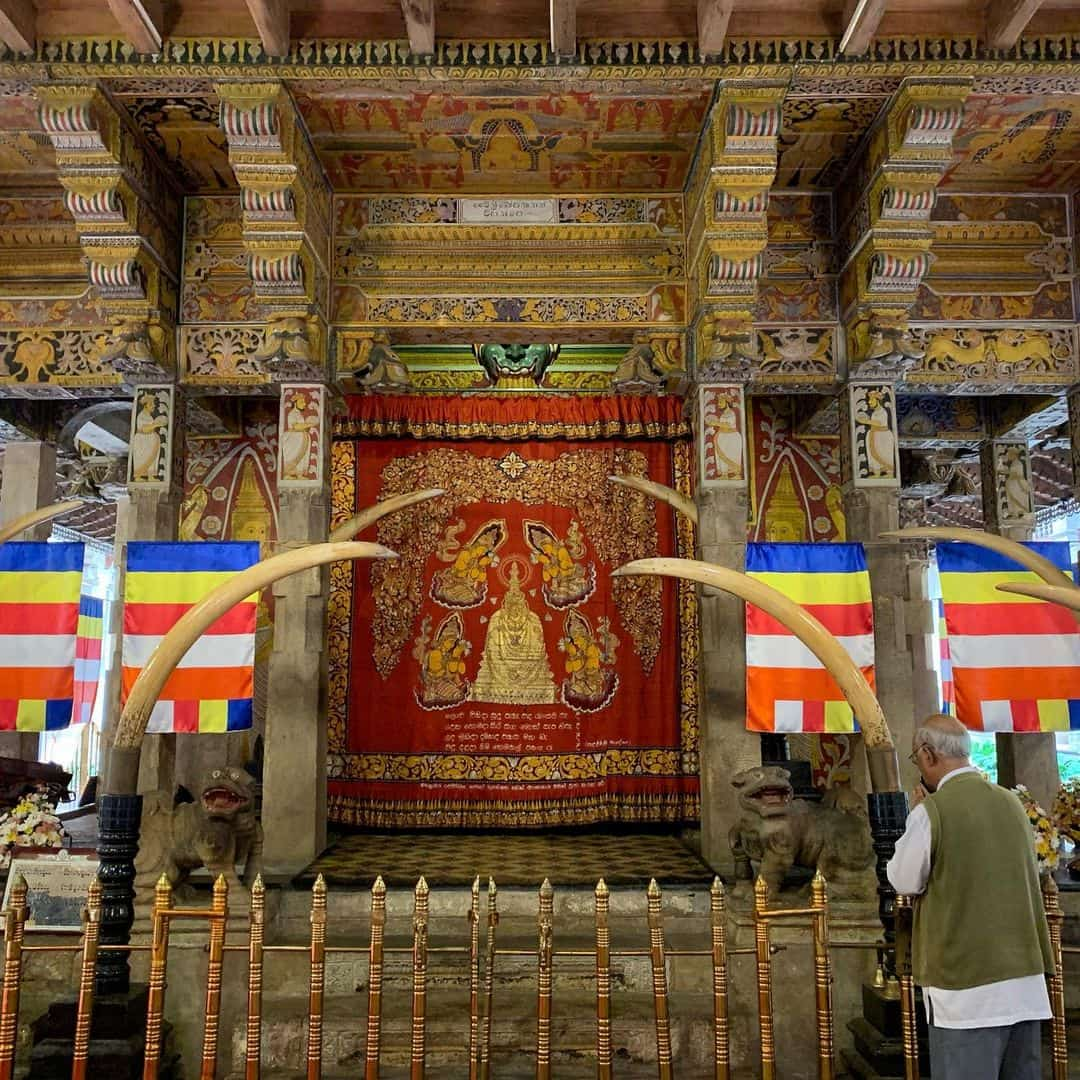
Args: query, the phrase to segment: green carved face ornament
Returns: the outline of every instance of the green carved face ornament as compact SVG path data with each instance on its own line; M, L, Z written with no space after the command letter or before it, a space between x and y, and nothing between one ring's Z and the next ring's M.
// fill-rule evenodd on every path
M548 344L485 344L477 347L477 359L494 385L502 377L517 377L528 376L538 385L542 384L546 372L557 356L558 347Z

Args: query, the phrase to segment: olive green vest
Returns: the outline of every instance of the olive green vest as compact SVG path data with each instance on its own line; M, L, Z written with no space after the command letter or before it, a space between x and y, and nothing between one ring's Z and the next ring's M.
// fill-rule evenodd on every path
M912 949L913 974L918 985L954 991L1019 977L1053 972L1049 939L1042 901L1031 826L1020 802L1013 793L986 781L979 773L957 774L924 801L932 829L931 867L926 889L915 901Z

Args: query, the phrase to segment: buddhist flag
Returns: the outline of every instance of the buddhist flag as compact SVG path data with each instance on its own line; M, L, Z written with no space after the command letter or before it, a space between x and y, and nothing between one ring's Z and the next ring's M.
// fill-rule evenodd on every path
M1070 611L1055 604L997 591L996 586L1006 582L1037 582L1041 579L1006 557L977 546L963 543L938 544L937 557L944 603L958 718L970 730L992 732L1026 732L1080 730L1080 628ZM1069 542L1035 542L1025 545L1071 574Z
M84 546L80 543L12 542L0 545L0 730L36 732L67 728L72 714L77 627L83 572Z
M857 730L854 716L836 683L813 653L785 626L749 603L746 607L747 691L747 729L768 732L844 733ZM828 543L810 544L749 544L746 548L746 570L750 576L772 586L801 605L836 636L873 686L874 674L873 617L869 576L861 544Z
M259 543L209 542L174 543L132 542L128 544L124 595L122 684L124 701L158 643L188 609L219 585L259 560ZM222 733L251 728L257 595L253 594L227 612L194 644L167 681L147 727L149 732Z
M949 715L955 715L956 709L956 698L952 670L951 651L945 615L944 601L939 598L934 601L937 623L937 629L939 649L939 670L942 704L942 712Z
M74 695L72 718L73 724L89 723L94 708L101 669L104 600L88 595L84 591L79 602L77 635L75 646Z

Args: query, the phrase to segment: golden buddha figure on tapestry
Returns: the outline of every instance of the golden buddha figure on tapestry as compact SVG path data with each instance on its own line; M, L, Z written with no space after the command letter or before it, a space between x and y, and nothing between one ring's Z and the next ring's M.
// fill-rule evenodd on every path
M556 689L546 650L542 620L530 607L522 587L521 574L517 561L511 563L507 591L500 606L491 617L477 677L470 692L471 701L523 705L550 704L556 701Z
M498 563L498 550L507 538L506 522L499 520L490 521L481 526L466 546L461 545L459 535L466 526L462 519L448 526L436 550L437 558L451 565L433 575L431 586L431 598L446 607L457 608L471 608L479 605L486 599L488 586L488 570Z
M413 650L413 657L420 662L420 684L416 692L417 701L423 708L434 709L449 708L467 699L469 688L466 676L465 658L471 650L471 644L465 637L461 616L455 612L442 621L432 641L431 637L432 623L430 617L425 617Z
M578 522L572 521L565 540L561 540L549 527L539 522L526 520L522 528L530 551L531 561L541 567L543 599L553 608L560 609L581 603L589 597L595 589L596 573L594 564L583 561L586 551Z
M564 669L566 676L561 688L561 696L565 704L576 711L594 712L604 707L613 697L618 685L618 677L613 668L618 641L610 631L610 621L602 616L598 621L595 635L587 618L578 611L571 611L566 617L564 624L564 635L559 642L559 648L564 654Z

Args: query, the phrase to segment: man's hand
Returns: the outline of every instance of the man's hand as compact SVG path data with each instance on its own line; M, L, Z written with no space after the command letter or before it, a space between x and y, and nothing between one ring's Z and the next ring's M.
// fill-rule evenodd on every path
M921 782L915 786L912 792L910 800L910 809L913 810L925 799L928 793L924 786Z

